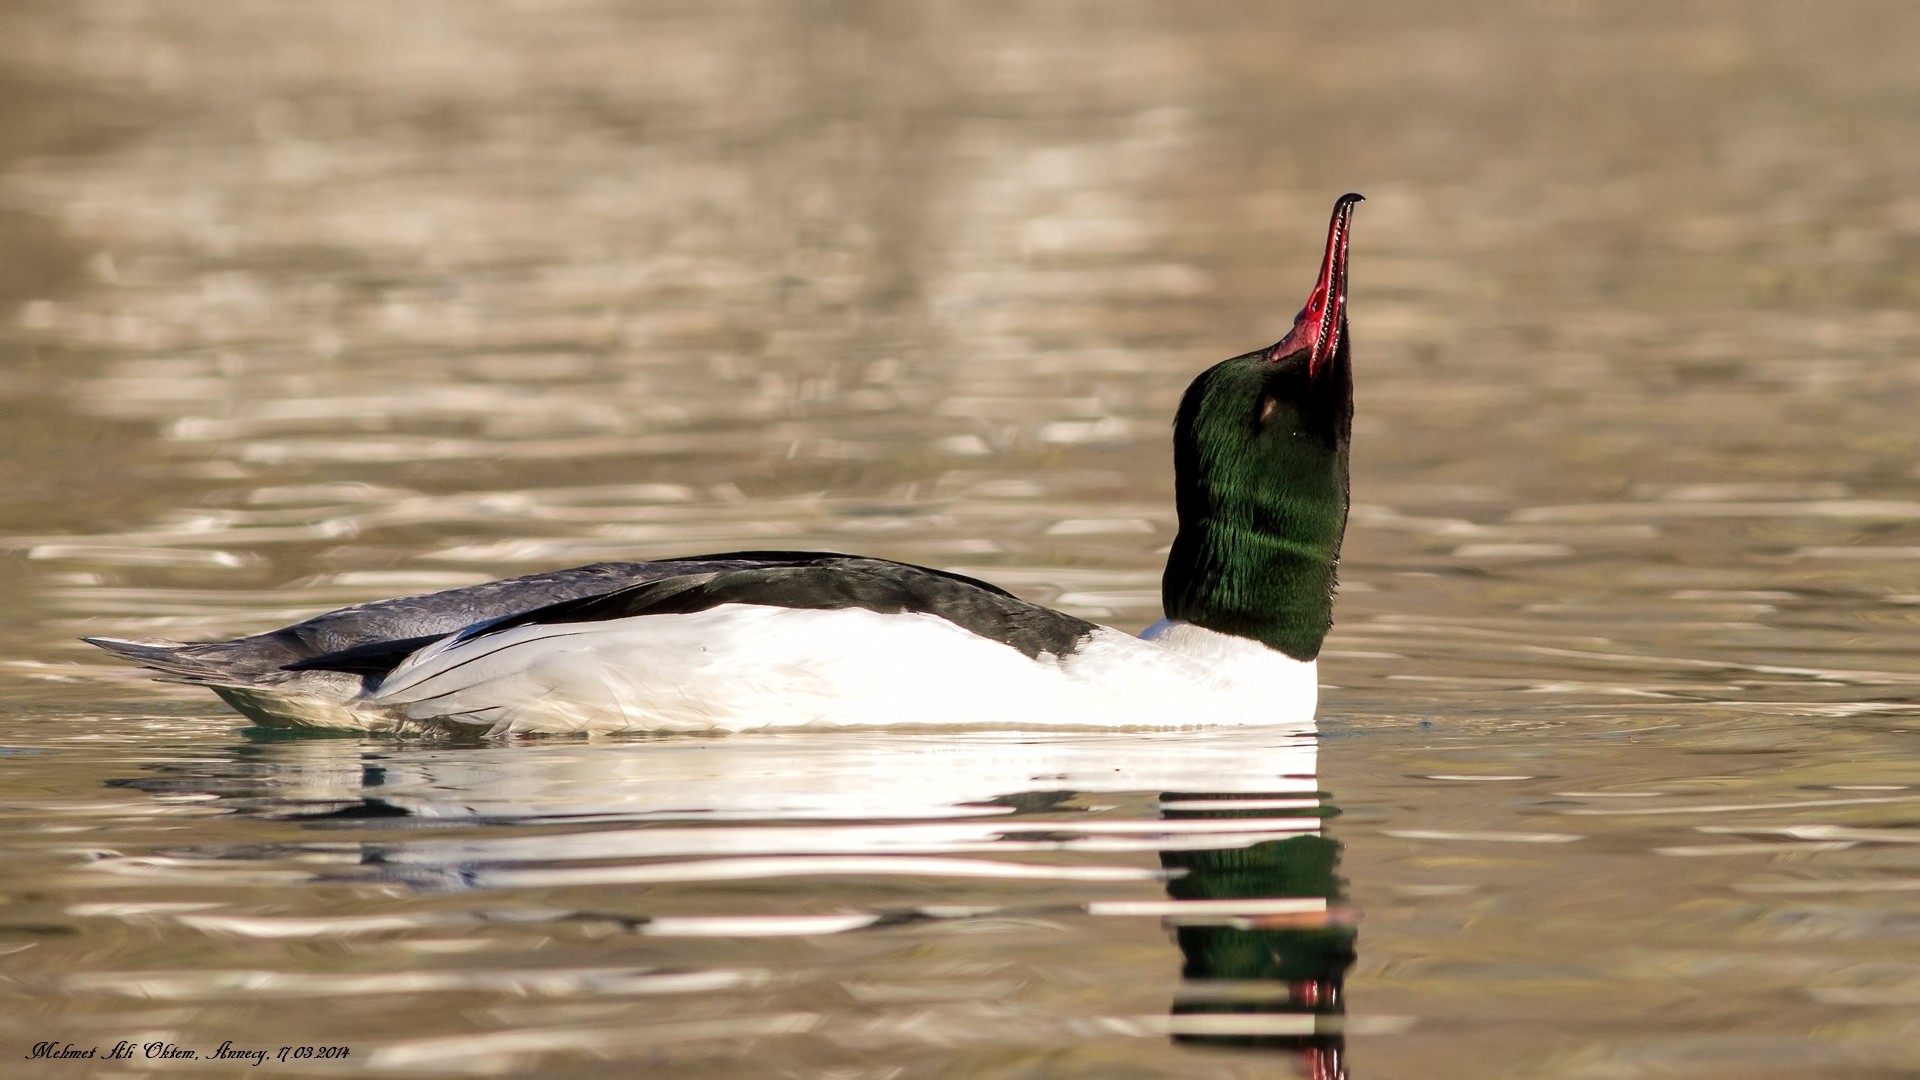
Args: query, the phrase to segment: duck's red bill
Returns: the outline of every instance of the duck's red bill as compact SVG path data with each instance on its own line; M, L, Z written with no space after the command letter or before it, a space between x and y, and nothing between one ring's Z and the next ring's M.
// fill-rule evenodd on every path
M1341 196L1336 202L1329 226L1325 253L1317 282L1290 333L1269 351L1270 358L1276 360L1303 350L1309 354L1309 374L1317 377L1338 350L1345 327L1349 233L1354 206L1365 198L1355 192Z

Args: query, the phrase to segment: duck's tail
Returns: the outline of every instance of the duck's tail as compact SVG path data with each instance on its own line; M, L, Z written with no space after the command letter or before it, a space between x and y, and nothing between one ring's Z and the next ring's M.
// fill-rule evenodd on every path
M161 639L133 640L87 636L82 639L120 658L153 670L162 681L207 687L242 714L263 726L355 730L394 730L397 722L387 711L357 705L362 676L334 671L290 671L264 668L257 649L248 650L244 641L193 644Z
M207 646L160 639L133 640L104 637L82 637L83 641L101 648L118 657L157 671L165 680L203 686L246 686L249 682L243 677L237 677L228 665L219 662L215 653Z

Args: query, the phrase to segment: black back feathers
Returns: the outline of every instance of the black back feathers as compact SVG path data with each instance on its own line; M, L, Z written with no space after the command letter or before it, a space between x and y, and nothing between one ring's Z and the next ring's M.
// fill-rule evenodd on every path
M821 553L742 553L719 558L760 560L761 566L694 573L629 586L601 595L570 600L477 626L463 633L464 638L480 637L521 626L590 622L650 615L694 613L727 604L748 604L811 610L863 609L883 614L920 613L935 615L983 637L1004 643L1033 658L1045 653L1061 656L1071 654L1096 625L1019 599L990 584L958 574L891 561Z
M981 636L1011 646L1029 657L1070 655L1096 625L1022 600L988 583L953 573L891 561L817 552L737 552L637 565L635 569L658 567L667 574L639 572L614 588L502 613L461 630L462 639L477 638L523 626L595 622L643 616L700 612L729 603L820 610L859 608L884 614L912 612L935 615ZM334 671L383 677L411 653L438 638L412 636L367 642L283 665L289 671Z

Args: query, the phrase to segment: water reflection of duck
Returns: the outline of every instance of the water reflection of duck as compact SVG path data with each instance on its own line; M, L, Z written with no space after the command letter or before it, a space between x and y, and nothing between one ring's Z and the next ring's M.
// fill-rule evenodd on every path
M1346 308L1347 245L1355 194L1336 201L1319 279L1289 334L1274 346L1223 361L1189 386L1174 422L1178 530L1163 577L1164 619L1138 638L1018 599L992 585L953 573L882 560L821 553L745 552L643 563L609 563L344 608L265 635L207 644L89 638L92 643L184 682L206 685L258 724L282 727L468 729L492 733L728 729L816 725L947 724L1180 726L1189 724L1310 722L1317 700L1315 658L1330 624L1334 571L1348 509L1347 462L1352 403Z
M169 849L159 855L98 853L86 865L121 882L165 880L220 908L186 915L193 927L248 927L259 933L354 922L289 914L351 886L439 899L409 906L380 932L444 941L450 926L479 944L531 924L593 926L594 942L618 932L691 942L672 962L694 974L771 938L806 934L803 954L755 949L768 974L815 994L819 971L910 988L891 1015L928 1039L951 1037L994 1009L1009 1024L968 1038L988 1053L1023 1042L1057 1049L1120 1036L1292 1056L1310 1080L1341 1080L1343 981L1355 936L1335 873L1339 846L1321 827L1335 813L1317 779L1318 739L1303 730L1248 728L1197 732L957 732L933 741L902 730L752 733L516 746L289 738L262 731L216 755L179 756L109 785L171 796L215 796L231 814L301 822L278 841ZM525 962L529 971L462 962L457 973L410 950L394 954L399 974L368 968L355 978L586 980L561 948ZM1006 971L1004 988L949 997L952 971ZM1139 949L1145 919L1164 921L1180 951L1177 986L1167 950ZM861 1010L825 1018L852 1045L887 1021ZM715 1011L766 1006L764 984L751 982ZM262 871L292 890L261 901ZM598 965L630 950L609 942L593 946ZM1263 1061L1231 1075L1266 1075L1277 1066Z

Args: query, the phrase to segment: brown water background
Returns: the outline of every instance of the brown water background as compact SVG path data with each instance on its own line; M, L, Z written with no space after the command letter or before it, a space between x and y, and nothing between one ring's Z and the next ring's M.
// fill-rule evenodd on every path
M810 1077L1269 1077L1304 1066L1291 1052L1171 1041L1154 1023L1182 993L1182 954L1159 920L1089 915L1086 902L1164 898L1153 844L1057 842L1081 819L1143 829L1165 784L1257 793L1289 751L1256 736L1080 736L1018 743L949 735L483 745L253 737L203 692L149 682L73 640L80 633L207 639L260 631L344 603L575 563L745 548L836 548L956 568L1128 630L1152 621L1172 516L1167 420L1194 372L1281 336L1309 286L1332 197L1364 191L1353 247L1354 513L1324 677L1318 769L1359 930L1347 991L1347 1064L1356 1078L1920 1076L1920 473L1920 12L1903 3L1709 4L208 3L66 0L0 10L0 1059L4 1075L233 1075L234 1065L21 1061L36 1041L351 1045L348 1060L262 1066L371 1075ZM619 887L534 878L496 889L487 868L682 866L742 850L806 858L856 842L821 826L902 828L906 848L1029 863L1056 877L964 879L885 869ZM923 830L974 813L946 795L938 739L959 757L1048 763L1023 792L1078 790L1022 809L1067 831L967 846ZM645 933L645 918L845 916L844 933ZM949 915L866 927L859 918L918 906Z

